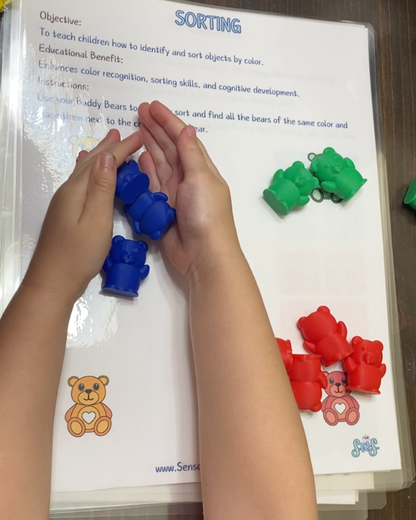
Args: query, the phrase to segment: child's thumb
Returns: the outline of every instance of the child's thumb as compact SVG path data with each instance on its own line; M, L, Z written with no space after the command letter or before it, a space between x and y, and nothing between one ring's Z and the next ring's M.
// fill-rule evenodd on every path
M113 213L114 199L117 175L116 166L116 160L114 155L110 153L102 153L97 158L92 168L90 176L85 207L84 214L94 219L98 218L104 221L109 215L112 219Z

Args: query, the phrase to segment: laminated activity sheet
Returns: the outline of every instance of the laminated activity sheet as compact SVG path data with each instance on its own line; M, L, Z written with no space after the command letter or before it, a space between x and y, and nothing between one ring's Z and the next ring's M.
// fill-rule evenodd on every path
M366 26L299 19L161 0L119 0L113 9L102 10L100 0L63 2L22 0L23 56L21 190L21 242L22 274L29 263L50 198L73 170L79 150L90 150L114 127L125 137L139 128L137 109L139 103L159 99L188 124L192 124L230 188L239 239L259 286L276 337L290 340L295 353L306 353L297 321L326 305L337 320L346 323L348 341L355 336L384 343L383 361L388 369L381 382L381 395L350 394L333 409L337 424L328 419L332 385L343 385L341 363L324 368L329 384L322 397L323 411L302 413L315 475L398 470L402 467L392 365L394 346L390 341L388 296L386 282L389 275L384 252L385 231L382 225L382 208L370 73L369 30ZM56 492L199 482L200 476L197 437L196 395L187 311L188 297L187 282L163 256L157 243L147 239L150 273L140 286L138 299L118 298L101 293L102 275L93 280L73 310L55 418L52 490ZM300 160L308 170L312 154L320 154L327 146L352 159L367 182L349 202L312 201L281 218L263 199L263 190L270 186L274 173ZM70 409L76 404L76 389L83 377L86 384L100 386L100 400L111 413L111 429L103 434L88 432L78 437L69 432ZM114 234L138 239L117 200L114 212ZM85 410L86 425L94 419L94 412ZM355 420L345 420L352 407Z

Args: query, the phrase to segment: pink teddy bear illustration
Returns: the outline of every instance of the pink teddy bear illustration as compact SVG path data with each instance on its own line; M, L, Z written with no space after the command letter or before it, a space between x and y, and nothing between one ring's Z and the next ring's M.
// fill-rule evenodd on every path
M334 371L330 373L325 372L327 380L327 386L325 390L328 395L322 403L322 410L325 421L331 426L335 426L340 422L345 422L349 425L355 425L358 421L360 417L359 404L349 393L347 379L347 374L340 371Z

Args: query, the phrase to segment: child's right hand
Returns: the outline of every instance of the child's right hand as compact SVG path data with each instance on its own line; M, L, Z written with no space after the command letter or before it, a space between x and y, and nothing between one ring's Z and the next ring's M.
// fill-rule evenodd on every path
M91 152L81 151L74 171L68 179L57 191L52 199L47 212L37 246L24 280L22 284L48 293L52 297L69 302L71 306L85 290L89 282L100 270L111 246L113 223L114 194L116 183L116 168L143 145L143 135L139 132L135 132L125 139L121 140L119 132L113 129Z
M168 195L170 204L177 209L177 221L161 239L161 244L171 263L191 280L203 273L210 272L218 266L221 258L226 258L241 253L233 218L229 188L212 162L203 145L196 136L195 127L187 126L166 107L159 102L155 101L150 104L144 103L139 106L139 114L142 124L140 128L148 151L141 154L139 162L142 171L149 175L151 191L162 191Z

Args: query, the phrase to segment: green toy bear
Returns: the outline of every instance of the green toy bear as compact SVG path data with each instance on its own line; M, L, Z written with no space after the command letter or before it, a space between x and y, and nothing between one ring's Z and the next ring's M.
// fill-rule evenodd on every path
M416 210L416 178L410 185L407 191L405 196L404 203L408 205L413 209Z
M286 215L297 206L304 206L310 201L309 196L312 191L319 186L319 180L311 174L300 161L296 161L290 167L285 170L280 169L274 174L271 186L263 191L263 196L266 201L273 209L277 213L282 216Z
M327 192L332 193L344 201L350 200L367 181L356 169L352 160L348 158L344 158L336 152L333 148L327 147L322 154L316 155L312 160L310 168L319 180L321 188Z

